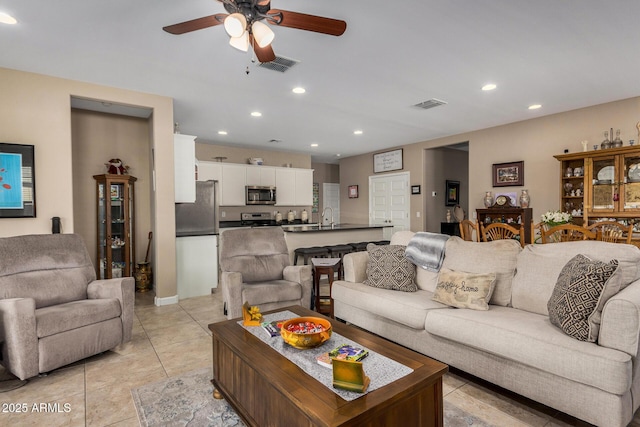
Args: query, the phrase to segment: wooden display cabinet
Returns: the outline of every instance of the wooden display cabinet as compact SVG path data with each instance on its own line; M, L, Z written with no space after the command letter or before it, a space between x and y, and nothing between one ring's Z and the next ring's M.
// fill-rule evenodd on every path
M478 224L479 223L486 225L497 222L500 223L507 223L517 228L521 226L525 225L525 243L532 243L531 229L532 215L532 208L527 208L515 207L492 207L476 210Z
M93 176L96 181L97 209L97 255L96 272L99 279L106 279L132 276L135 264L135 235L134 184L137 178L127 175L102 174Z
M612 219L636 225L635 230L640 232L640 147L634 146L623 147L559 155L554 156L560 163L561 176L560 183L560 210L571 213L575 209L582 207L581 215L574 215L574 223L588 225L602 218ZM566 183L571 183L575 189L576 185L584 187L584 191L579 195L567 191ZM574 170L582 167L583 175L578 177L574 172L570 177L568 170Z

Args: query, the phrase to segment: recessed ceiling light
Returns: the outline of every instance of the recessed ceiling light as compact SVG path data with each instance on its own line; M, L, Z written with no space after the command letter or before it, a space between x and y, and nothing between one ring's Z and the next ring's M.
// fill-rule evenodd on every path
M353 132L355 135L359 135L363 134L363 131L362 130L356 130Z
M17 21L15 18L8 14L3 12L0 12L0 23L2 23L12 25L17 23Z
M491 83L484 85L482 88L483 91L490 91L496 89L497 85L492 83Z
M217 134L222 135L227 135L228 133L227 131L221 130L217 132L219 133Z
M298 94L304 94L306 91L306 89L302 87L296 87L292 89L292 92Z
M342 155L338 153L337 155L336 153L336 157L340 157Z
M262 115L262 113L257 111L253 111L255 112L251 112L251 116L256 117L261 117Z
M543 106L540 104L533 104L528 107L529 110L535 110L540 108Z
M318 147L318 144L317 143L313 143L309 145L312 147Z

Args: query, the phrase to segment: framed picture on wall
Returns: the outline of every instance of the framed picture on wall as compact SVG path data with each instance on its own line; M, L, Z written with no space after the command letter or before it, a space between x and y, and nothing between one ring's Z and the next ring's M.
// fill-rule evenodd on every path
M459 204L460 181L446 180L445 199L445 206L454 206Z
M8 143L0 143L0 217L7 218L36 217L35 200L35 178L34 155L34 146Z
M492 172L493 178L492 177L493 187L520 186L524 186L524 161L517 161L519 162L501 163L492 165Z
M358 185L352 185L348 186L348 197L351 198L358 198Z
M412 185L411 188L411 194L413 195L417 195L421 194L421 186L419 185Z

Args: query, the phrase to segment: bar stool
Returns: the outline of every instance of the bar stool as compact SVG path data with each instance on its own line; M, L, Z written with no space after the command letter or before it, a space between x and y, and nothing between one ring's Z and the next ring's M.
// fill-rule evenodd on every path
M344 276L343 265L342 260L343 262L344 255L353 252L353 247L348 244L337 244L339 245L325 246L329 251L329 258L340 258L341 262L338 268L338 279L342 280Z
M334 318L334 306L331 292L335 272L342 266L341 258L311 258L311 262L313 267L313 274L314 282L313 293L314 291L313 305L312 309L315 309L318 313L327 314L332 318ZM320 296L320 276L324 274L328 276L329 288L329 296ZM321 303L321 300L325 300L328 299L328 303Z
M362 251L366 251L366 248L369 243L370 242L359 242L357 243L349 243L350 246L352 246L354 251L358 252Z
M303 258L303 264L305 265L309 264L309 259L313 257L327 257L329 254L329 250L325 247L321 247L318 246L314 247L298 248L294 250L294 265L297 265L298 260L299 256Z

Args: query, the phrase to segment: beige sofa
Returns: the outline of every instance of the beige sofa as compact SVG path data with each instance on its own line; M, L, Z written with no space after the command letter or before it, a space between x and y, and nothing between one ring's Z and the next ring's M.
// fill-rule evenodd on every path
M403 292L370 287L362 283L366 279L367 251L345 255L345 280L334 282L332 291L336 317L373 332L414 350L578 418L600 426L626 426L640 404L640 384L638 360L640 331L640 249L630 245L590 241L535 245L528 245L523 249L514 241L499 241L488 243L465 242L456 236L447 241L443 268L478 273L496 272L498 277L488 311L452 308L431 300L437 281L437 275L418 268L416 281L420 289L416 292ZM577 254L584 254L593 259L606 261L617 258L628 286L609 299L603 310L598 341L593 344L572 338L550 323L547 304L563 266ZM406 244L414 233L400 232L393 236L390 244Z
M131 339L134 313L134 281L132 277L96 281L96 273L81 237L73 234L53 234L49 235L34 235L0 238L0 325L1 365L21 379L27 379L113 348Z

